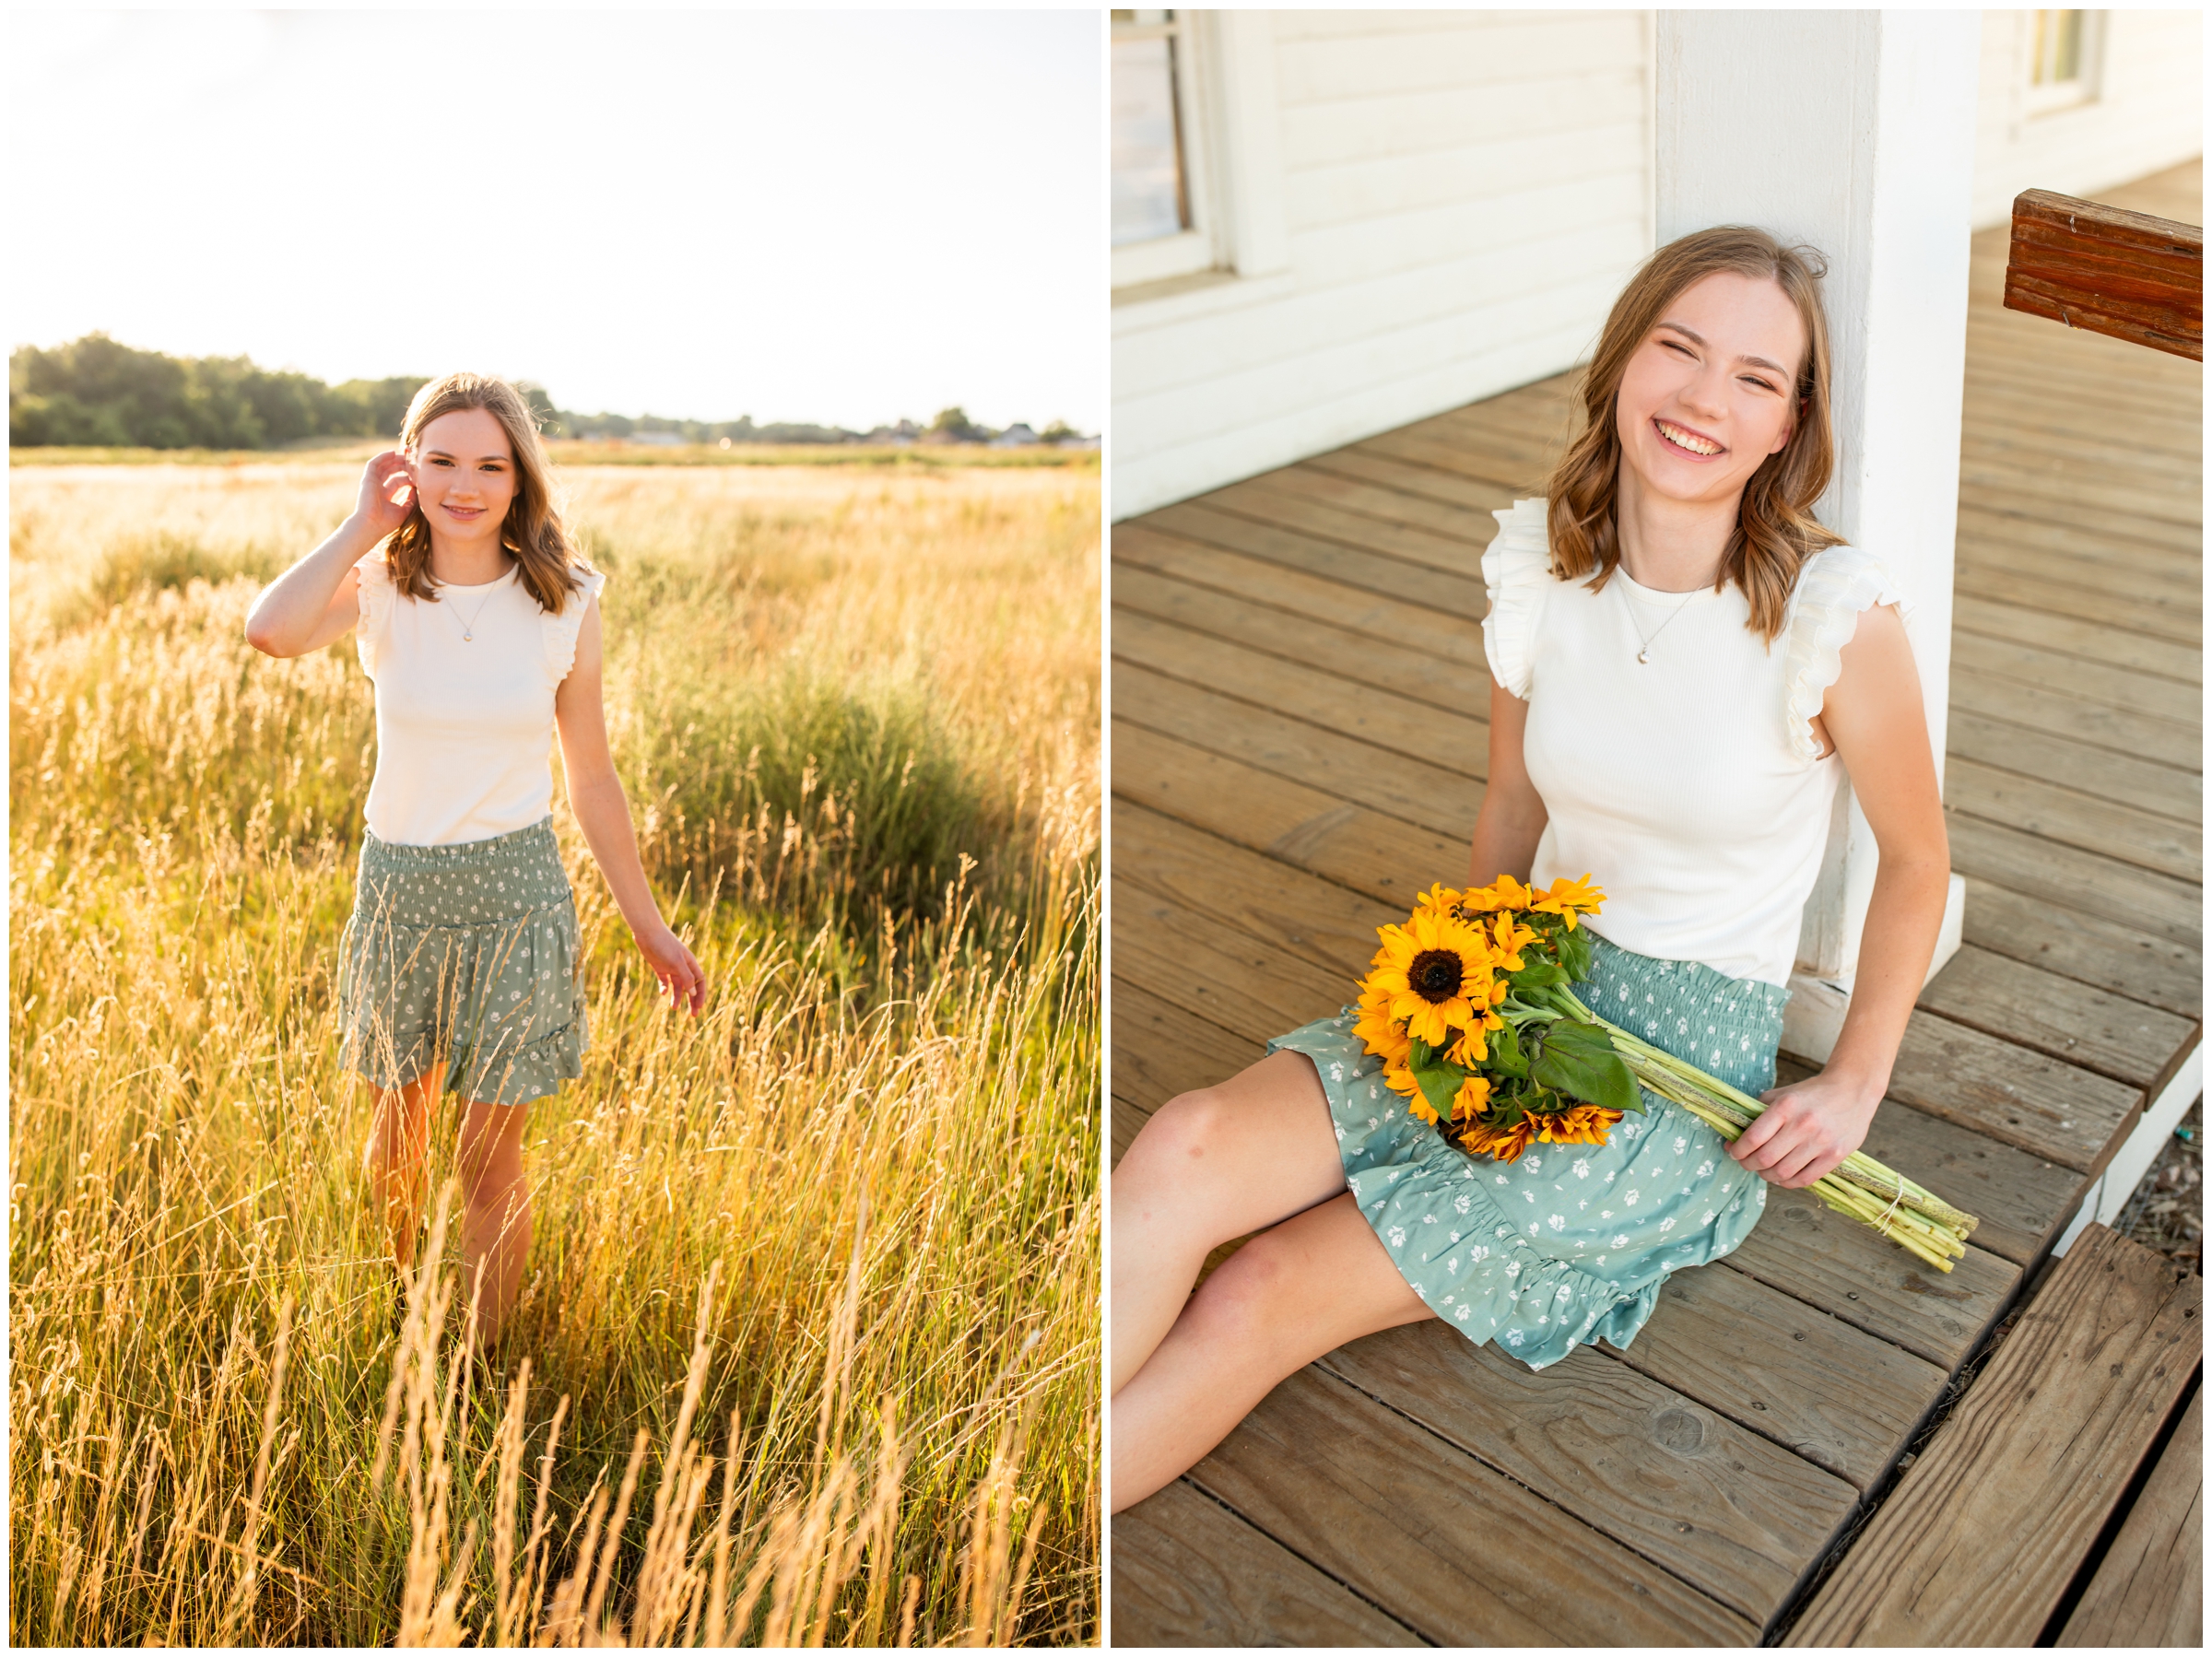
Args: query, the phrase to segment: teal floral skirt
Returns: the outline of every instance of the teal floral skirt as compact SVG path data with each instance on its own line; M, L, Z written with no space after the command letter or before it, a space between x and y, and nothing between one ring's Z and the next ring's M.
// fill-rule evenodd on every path
M1626 1116L1603 1146L1534 1144L1512 1164L1465 1154L1406 1110L1353 1030L1356 1010L1352 1008L1271 1040L1268 1051L1300 1051L1313 1061L1327 1096L1349 1190L1400 1272L1430 1310L1478 1345L1492 1340L1539 1370L1599 1337L1625 1348L1650 1316L1669 1273L1725 1256L1751 1232L1765 1206L1765 1182L1730 1158L1719 1135L1686 1111L1645 1090L1646 1114ZM1594 1012L1755 1096L1772 1087L1785 989L1758 981L1732 979L1698 963L1658 960L1618 948L1593 934L1594 971L1576 991Z
M378 1087L395 1087L417 1078L441 1060L448 1064L445 1087L470 1100L512 1106L551 1094L562 1080L579 1076L588 1029L580 977L577 917L549 817L526 828L480 841L426 846L390 844L365 830L354 909L341 945L339 998L344 1064Z

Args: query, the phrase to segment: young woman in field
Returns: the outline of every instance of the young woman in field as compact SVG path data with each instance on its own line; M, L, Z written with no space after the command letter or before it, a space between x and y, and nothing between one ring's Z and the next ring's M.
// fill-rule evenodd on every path
M1117 1510L1159 1488L1206 1452L1283 1377L1348 1339L1435 1316L1541 1369L1597 1337L1626 1346L1649 1316L1669 1272L1726 1255L1755 1226L1770 1182L1802 1188L1832 1169L1864 1140L1932 956L1945 901L1949 861L1922 699L1897 592L1877 560L1819 526L1810 511L1833 471L1829 348L1816 264L1756 229L1723 227L1664 247L1634 276L1610 313L1582 393L1588 420L1539 499L1515 503L1484 558L1490 689L1488 783L1472 839L1473 883L1596 875L1608 898L1590 925L1597 965L1580 993L1594 1009L1772 1105L1733 1146L1654 1094L1599 1147L1535 1145L1513 1164L1471 1159L1405 1110L1343 1014L1275 1040L1266 1057L1222 1084L1172 1099L1147 1123L1112 1178L1112 1502ZM1850 1013L1827 1067L1803 1083L1771 1088L1786 985L1844 769L1879 845L1878 868ZM1210 1250L1256 1231L1194 1295L1190 1287Z
M584 836L648 964L677 1004L701 1009L704 974L660 914L642 871L627 805L609 756L602 703L601 575L574 548L553 505L547 460L524 399L505 381L457 372L423 386L406 415L399 450L379 453L365 467L354 514L258 596L245 625L249 641L273 657L300 656L352 632L375 693L378 758L369 796L354 911L339 949L344 1062L372 1087L375 1117L365 1158L401 1270L410 1266L421 1209L431 1109L449 1088L462 1098L458 1158L465 1189L464 1252L487 1350L519 1290L531 1225L521 1149L529 1103L579 1075L587 1033L574 905L552 828L549 752L557 727L570 800Z

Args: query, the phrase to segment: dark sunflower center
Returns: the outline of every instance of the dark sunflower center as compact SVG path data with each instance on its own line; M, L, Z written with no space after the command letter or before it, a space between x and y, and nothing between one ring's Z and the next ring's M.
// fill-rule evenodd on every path
M1414 991L1431 1004L1442 1004L1459 994L1463 981L1463 963L1456 952L1432 949L1416 954L1407 970L1408 982Z

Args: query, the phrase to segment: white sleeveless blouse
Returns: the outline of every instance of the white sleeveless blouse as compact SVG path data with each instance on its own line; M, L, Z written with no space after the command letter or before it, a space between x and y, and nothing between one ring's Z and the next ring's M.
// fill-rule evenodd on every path
M375 837L390 844L441 845L491 839L534 824L550 813L555 692L571 669L583 617L606 582L603 572L582 572L584 585L559 616L543 612L512 568L497 582L471 586L443 585L434 604L398 593L381 548L359 560L357 649L375 689L377 763L364 815Z
M1866 606L1896 603L1908 622L1912 612L1877 559L1848 545L1827 548L1806 562L1789 602L1784 628L1771 648L1747 627L1748 601L1734 583L1685 595L1643 589L1618 568L1602 591L1552 576L1542 499L1493 513L1502 527L1481 559L1490 605L1482 628L1488 665L1499 685L1527 702L1525 768L1549 815L1530 871L1535 884L1589 873L1607 896L1591 928L1619 946L1656 958L1696 961L1729 976L1786 985L1796 958L1802 911L1819 872L1842 768L1835 755L1823 759L1810 724L1841 671L1840 652Z

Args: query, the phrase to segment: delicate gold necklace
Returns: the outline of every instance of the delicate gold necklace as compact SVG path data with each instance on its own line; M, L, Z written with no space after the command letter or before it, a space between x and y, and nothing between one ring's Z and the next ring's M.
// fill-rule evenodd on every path
M1640 639L1641 647L1635 657L1639 664L1649 664L1649 649L1658 637L1698 594L1701 588L1694 588L1685 594L1662 623L1648 636L1644 635L1636 618L1632 603L1628 599L1626 586L1622 585L1619 589L1632 629Z
M495 591L487 593L479 601L474 615L463 617L457 603L449 598L447 602L453 605L453 613L463 625L465 643L473 641L473 628L475 621L480 618L488 604L497 596L496 590L507 579L503 576L492 584Z

